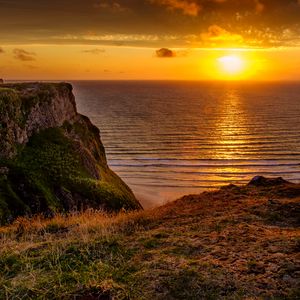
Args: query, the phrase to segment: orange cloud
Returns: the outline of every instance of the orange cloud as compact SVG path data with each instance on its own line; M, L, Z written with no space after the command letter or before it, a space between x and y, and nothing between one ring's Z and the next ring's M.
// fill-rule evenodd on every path
M241 35L232 33L221 27L217 25L213 25L208 28L207 32L205 32L201 34L201 38L203 42L208 42L218 44L225 44L232 43L236 44L236 43L240 44L244 41L243 37Z
M221 4L226 3L229 5L233 2L229 0L205 0L207 1L201 0L203 1L197 0L147 0L152 3L167 7L167 9L172 10L179 10L183 12L183 14L193 16L198 16L200 12L204 9L205 10L208 6L209 8L210 3L214 3ZM262 0L247 0L247 4L254 5L254 9L257 14L261 13L265 10L265 6L262 2ZM244 4L246 3L241 3L241 8ZM300 0L296 0L299 2L300 4Z
M165 6L170 10L179 10L183 12L183 14L191 16L197 16L201 10L202 8L199 4L193 1L185 0L150 0L151 3L155 3L160 5Z
M261 0L255 0L255 11L259 14L263 12L265 8L265 5L261 2L259 1Z
M33 52L29 52L25 50L17 48L13 50L14 56L14 58L23 61L32 61L36 60L35 56L37 55Z

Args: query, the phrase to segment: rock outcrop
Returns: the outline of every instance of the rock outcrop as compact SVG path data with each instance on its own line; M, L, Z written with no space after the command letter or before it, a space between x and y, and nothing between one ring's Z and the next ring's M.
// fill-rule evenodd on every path
M288 182L281 177L273 178L266 178L262 176L255 176L248 184L248 186L265 187L279 186L280 185L288 184L290 182Z
M64 83L57 84L39 83L24 83L20 84L3 84L0 88L0 223L5 223L20 215L29 215L39 213L50 215L56 212L62 212L90 208L114 211L122 209L139 209L140 205L127 185L115 174L108 168L104 148L101 142L98 128L93 125L88 118L77 113L75 101L71 85Z
M27 84L1 85L0 119L1 137L0 146L1 148L0 157L5 157L12 158L16 153L16 146L21 144L26 144L31 136L41 130L53 127L58 127L63 126L64 122L68 122L72 124L81 117L77 114L75 101L71 85L65 84L60 84L56 85L50 84Z

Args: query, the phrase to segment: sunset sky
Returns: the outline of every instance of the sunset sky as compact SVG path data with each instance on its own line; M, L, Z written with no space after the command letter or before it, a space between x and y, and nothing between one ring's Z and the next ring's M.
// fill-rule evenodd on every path
M111 0L51 0L0 0L0 78L30 80L39 79L60 80L83 79L178 79L186 80L243 79L268 80L300 80L300 0ZM230 65L237 62L238 66L232 70Z

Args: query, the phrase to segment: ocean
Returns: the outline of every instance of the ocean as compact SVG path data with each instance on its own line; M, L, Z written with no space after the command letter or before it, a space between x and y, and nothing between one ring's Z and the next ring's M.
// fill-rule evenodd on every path
M145 207L157 206L187 194L196 194L206 190L215 189L228 184L245 184L256 175L275 177L279 176L296 183L300 183L300 83L199 82L115 81L77 81L72 82L79 112L88 116L100 130L102 141L105 147L109 165L131 188Z

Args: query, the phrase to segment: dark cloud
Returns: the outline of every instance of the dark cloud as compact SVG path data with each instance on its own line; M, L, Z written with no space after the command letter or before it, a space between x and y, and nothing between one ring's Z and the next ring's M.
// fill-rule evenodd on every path
M284 46L300 46L300 4L298 0L110 0L51 0L38 1L34 0L0 0L0 44L74 44L135 46L158 47L162 44L169 48L186 47L209 47L223 39L229 38L227 45L236 44L236 38L241 37L245 46L261 47ZM216 25L224 30L219 39L211 32L217 29Z
M121 4L119 2L105 1L101 0L103 1L98 1L94 3L93 7L97 9L105 10L111 12L116 13L125 12L129 9L126 7L125 7Z
M156 51L156 56L159 58L169 58L176 57L176 53L173 51L167 48L162 48Z
M14 57L15 59L23 61L34 61L36 60L35 56L37 55L33 52L29 52L23 49L15 48L13 51Z
M5 52L1 46L0 48L0 54Z
M96 49L90 49L81 51L84 53L96 55L102 54L106 52L106 50L104 49L94 48Z

